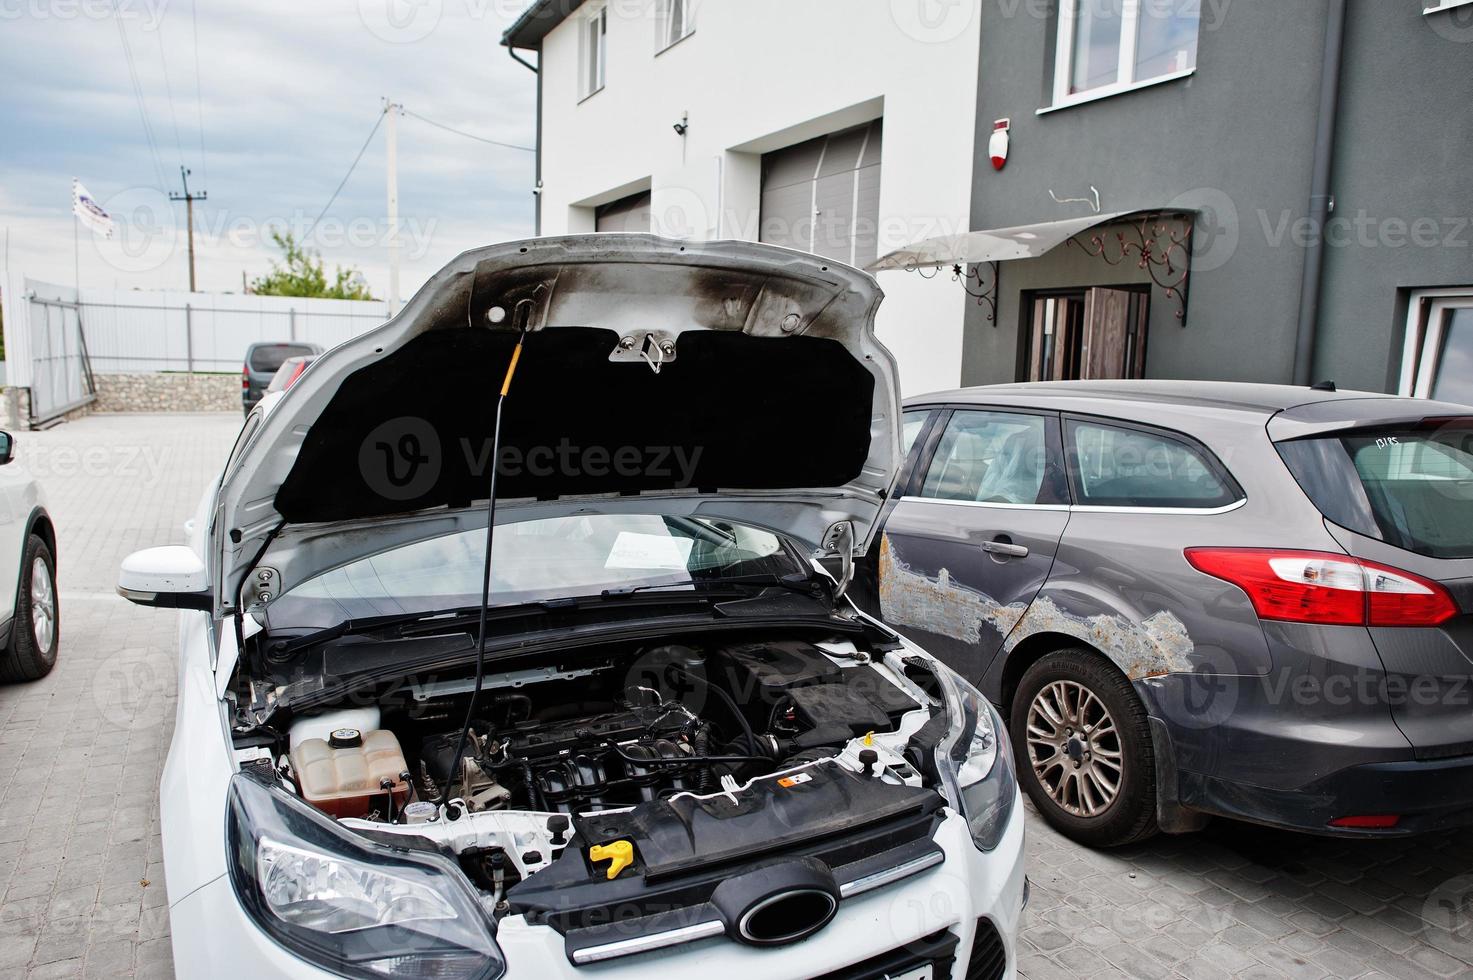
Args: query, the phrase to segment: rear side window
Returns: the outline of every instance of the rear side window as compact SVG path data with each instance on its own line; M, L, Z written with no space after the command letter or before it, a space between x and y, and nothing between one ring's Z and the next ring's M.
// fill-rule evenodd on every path
M1282 443L1277 447L1298 482L1321 512L1334 523L1411 552L1437 558L1473 558L1473 422L1472 418L1427 428L1382 429Z
M252 370L262 372L278 370L287 358L312 354L312 348L298 344L272 344L256 347L251 351L249 361Z
M1157 431L1078 420L1069 420L1067 437L1076 504L1097 506L1203 509L1228 506L1243 495L1226 471L1206 449L1183 438Z
M932 499L1021 505L1065 503L1058 481L1053 478L1058 468L1049 465L1051 454L1057 454L1056 422L1050 417L985 411L956 411L950 418L927 471L920 496Z

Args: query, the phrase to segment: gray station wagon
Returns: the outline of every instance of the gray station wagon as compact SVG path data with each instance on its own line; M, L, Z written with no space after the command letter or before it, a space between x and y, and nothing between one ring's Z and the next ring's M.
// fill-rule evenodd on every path
M1104 846L1198 828L1210 814L1326 834L1403 835L1473 822L1473 408L1359 392L1202 382L1074 382L978 388L913 398L905 405L904 438L908 458L872 561L874 600L884 618L976 682L1009 719L1021 782L1048 821L1080 842Z

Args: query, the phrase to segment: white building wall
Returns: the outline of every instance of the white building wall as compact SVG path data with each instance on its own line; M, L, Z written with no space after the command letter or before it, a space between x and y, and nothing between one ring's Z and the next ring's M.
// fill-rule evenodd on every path
M686 237L756 239L758 231L761 153L883 116L879 254L918 239L967 230L971 194L980 0L697 0L695 33L657 55L654 0L609 0L606 86L579 102L579 27L594 5L584 4L546 37L543 48L543 141L542 233L549 235L592 231L594 206L650 188L655 232ZM878 317L879 336L900 362L902 390L911 394L959 385L964 292L945 275L928 281L913 273L886 272L879 277L887 295ZM684 139L672 127L688 113L690 130Z

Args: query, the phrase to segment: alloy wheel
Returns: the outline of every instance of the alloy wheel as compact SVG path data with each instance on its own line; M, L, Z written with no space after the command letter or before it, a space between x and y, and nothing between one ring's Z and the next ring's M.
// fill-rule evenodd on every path
M55 591L48 566L42 558L37 556L32 563L30 590L32 627L38 650L43 653L50 650L55 637L55 622L56 618Z
M1083 684L1067 680L1054 680L1043 687L1034 697L1027 714L1027 747L1029 761L1040 783L1055 804L1068 813L1078 817L1097 817L1107 810L1119 796L1124 772L1124 760L1119 730L1103 702Z

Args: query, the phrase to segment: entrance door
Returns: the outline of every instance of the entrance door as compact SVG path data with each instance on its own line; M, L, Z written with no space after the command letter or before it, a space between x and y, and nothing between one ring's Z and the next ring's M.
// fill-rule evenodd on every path
M1144 371L1149 294L1141 289L1097 287L1085 290L1035 296L1032 306L1030 349L1028 380L1130 379L1143 377Z

